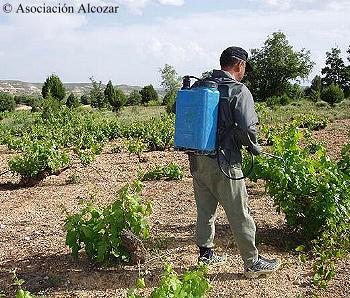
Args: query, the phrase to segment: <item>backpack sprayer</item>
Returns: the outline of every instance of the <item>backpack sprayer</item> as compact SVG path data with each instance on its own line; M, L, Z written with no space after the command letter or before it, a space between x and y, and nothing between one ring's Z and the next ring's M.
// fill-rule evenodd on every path
M220 159L221 155L228 164L230 163L220 145L229 132L233 134L236 128L232 126L231 129L226 129L223 134L219 137L218 128L218 120L220 97L220 93L218 89L220 82L209 79L202 79L192 76L184 76L182 89L178 91L176 101L176 113L175 130L174 149L181 150L189 153L205 155L212 157L216 157L221 172L228 178L232 180L240 180L245 178L252 172L254 165L254 158L252 153L248 150L251 161L250 166L246 174L238 178L230 176L223 168ZM281 159L282 158L263 152L264 154ZM191 87L191 79L197 80Z
M183 85L182 89L178 91L176 102L175 141L174 149L201 154L212 155L216 154L217 144L217 135L218 111L220 92L217 90L218 86L217 82L206 80L202 80L192 76L185 76L183 79ZM191 87L191 77L197 80L196 84Z

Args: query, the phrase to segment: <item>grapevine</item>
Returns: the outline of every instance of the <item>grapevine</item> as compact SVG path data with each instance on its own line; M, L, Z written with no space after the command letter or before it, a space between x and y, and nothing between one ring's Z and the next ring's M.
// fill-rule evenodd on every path
M141 198L139 195L143 187L140 181L136 180L134 182L125 186L118 191L118 198L113 204L102 209L97 208L93 206L92 202L87 202L78 214L69 214L65 220L65 224L64 228L67 233L66 238L66 243L72 250L72 254L75 258L79 258L79 251L84 248L89 258L97 261L103 264L108 264L114 257L126 262L129 261L129 253L123 245L121 238L121 234L124 229L129 230L143 239L150 237L149 226L146 217L150 215L152 210L150 201L145 206L141 202Z
M158 180L159 180L164 177L166 181L174 180L178 180L182 179L183 175L183 170L180 166L175 163L171 162L171 163L165 166L156 166L144 173L145 172L139 172L138 175L139 176L141 181Z
M283 212L286 217L287 224L302 234L307 244L312 247L312 251L316 257L314 283L325 288L328 282L335 274L334 262L335 258L343 256L350 251L350 178L347 170L348 160L348 146L344 147L342 160L337 163L328 158L324 146L318 145L315 149L313 140L304 138L303 132L294 125L292 125L272 135L272 153L284 159L270 158L262 155L257 158L254 172L249 176L253 180L262 179L266 181L266 188L268 193L273 199L278 211ZM312 150L309 149L312 144Z
M170 297L183 298L190 297L197 298L201 298L205 296L209 291L211 286L209 280L205 276L207 272L207 267L203 265L193 270L189 270L184 273L182 278L180 279L177 273L175 272L170 264L165 264L164 271L162 275L159 287L154 289L148 298L165 298ZM143 298L142 289L146 287L144 278L138 279L136 284L138 288L134 288L129 291L127 298Z

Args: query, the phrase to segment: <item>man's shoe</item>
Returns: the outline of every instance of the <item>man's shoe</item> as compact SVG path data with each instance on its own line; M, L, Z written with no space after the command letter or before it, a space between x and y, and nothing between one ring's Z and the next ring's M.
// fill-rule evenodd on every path
M207 266L212 267L223 265L227 261L227 257L225 254L221 256L222 255L217 255L214 253L210 256L200 256L198 259L198 263L202 263Z
M245 270L244 275L249 278L257 278L261 275L268 274L272 273L278 270L281 264L280 261L275 259L271 260L265 258L259 255L258 260L254 262L254 264L249 267Z

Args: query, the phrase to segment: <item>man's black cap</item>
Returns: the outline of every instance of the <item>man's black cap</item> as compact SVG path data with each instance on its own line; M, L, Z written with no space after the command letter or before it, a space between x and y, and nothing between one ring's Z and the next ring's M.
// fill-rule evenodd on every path
M242 60L246 62L246 71L252 71L253 69L251 65L247 62L248 57L248 53L243 48L239 47L231 46L233 47L229 47L222 52L221 57L234 57Z

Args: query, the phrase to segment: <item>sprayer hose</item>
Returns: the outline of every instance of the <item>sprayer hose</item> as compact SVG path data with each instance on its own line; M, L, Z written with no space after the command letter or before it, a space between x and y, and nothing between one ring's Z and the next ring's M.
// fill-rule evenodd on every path
M238 178L234 177L231 176L224 171L220 162L220 157L219 155L221 151L221 150L220 146L218 149L217 156L217 162L221 172L222 172L224 176L231 180L235 180L234 181L245 179L252 171L254 166L254 157L252 153L248 150L247 150L250 155L251 159L251 164L249 169L247 173L245 175L243 172L243 176Z

